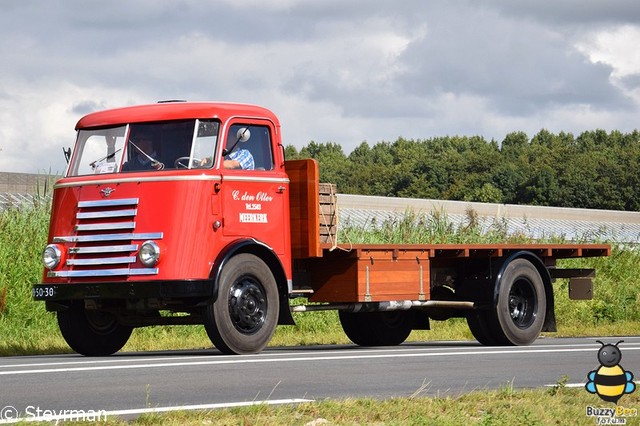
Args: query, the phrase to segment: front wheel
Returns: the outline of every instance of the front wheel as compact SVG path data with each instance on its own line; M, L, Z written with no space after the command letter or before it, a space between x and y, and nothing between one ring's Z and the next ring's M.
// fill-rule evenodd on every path
M87 311L80 307L74 306L67 310L57 312L57 318L60 330L67 344L77 353L88 356L103 356L110 355L120 350L127 342L133 331L133 327L121 325L113 314L99 311Z
M206 307L204 311L204 324L208 335L215 347L225 354L245 354L258 353L268 344L275 330L279 313L279 300L276 282L270 269L261 259L254 255L243 253L233 257L223 266L219 281L218 297L215 302Z

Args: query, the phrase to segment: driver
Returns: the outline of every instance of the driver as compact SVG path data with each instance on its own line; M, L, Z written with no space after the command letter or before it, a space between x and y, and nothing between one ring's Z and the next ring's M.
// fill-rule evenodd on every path
M255 166L254 158L248 149L237 149L225 156L223 164L225 168L230 169L234 169L253 170Z
M253 157L249 150L243 148L239 148L239 143L242 142L242 143L246 142L250 139L251 133L248 127L241 127L236 132L234 137L231 131L228 137L223 165L227 169L231 169L254 170L255 166L254 158Z
M235 140L230 136L227 143L227 148L231 145L233 150L226 155L223 160L223 167L227 169L255 170L255 164L254 157L248 149L242 148L238 148L239 139ZM200 161L199 167L210 167L213 162L213 157L208 157L201 160Z
M224 157L223 166L226 169L231 169L254 170L255 166L253 155L246 149L238 149L240 150L235 150ZM210 167L213 162L213 157L206 157L199 161L199 167Z

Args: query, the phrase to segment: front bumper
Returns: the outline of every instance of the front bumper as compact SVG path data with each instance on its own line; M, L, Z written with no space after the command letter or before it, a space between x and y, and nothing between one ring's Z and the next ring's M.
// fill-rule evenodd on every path
M112 282L106 283L43 284L43 283L32 285L32 298L37 301L58 301L91 299L95 300L108 299L114 300L123 299L149 299L154 298L163 299L208 298L213 296L214 285L212 280L183 280L179 281Z

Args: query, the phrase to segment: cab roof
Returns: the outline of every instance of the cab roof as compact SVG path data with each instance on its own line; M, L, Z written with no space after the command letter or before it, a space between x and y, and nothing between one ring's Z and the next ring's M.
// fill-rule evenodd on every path
M192 119L205 119L216 118L223 122L233 117L258 118L268 119L273 122L275 126L279 128L279 122L274 113L267 109L256 105L219 102L193 102L171 101L151 104L125 107L94 112L84 116L76 123L76 130L80 129L111 126L120 124Z

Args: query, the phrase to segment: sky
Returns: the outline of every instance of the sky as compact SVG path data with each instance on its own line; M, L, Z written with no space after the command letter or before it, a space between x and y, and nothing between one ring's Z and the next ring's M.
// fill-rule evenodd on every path
M531 137L542 129L575 133L597 129L629 132L640 127L640 3L636 0L587 1L583 0L407 0L399 1L367 0L111 0L1 0L0 15L0 172L63 173L65 164L62 148L74 145L76 122L85 114L102 109L174 99L243 102L266 106L280 117L284 143L300 149L311 141L340 143L346 155L363 142L372 146L381 141L394 142L397 138L420 139L450 135L477 135L501 142L509 132L524 131Z

